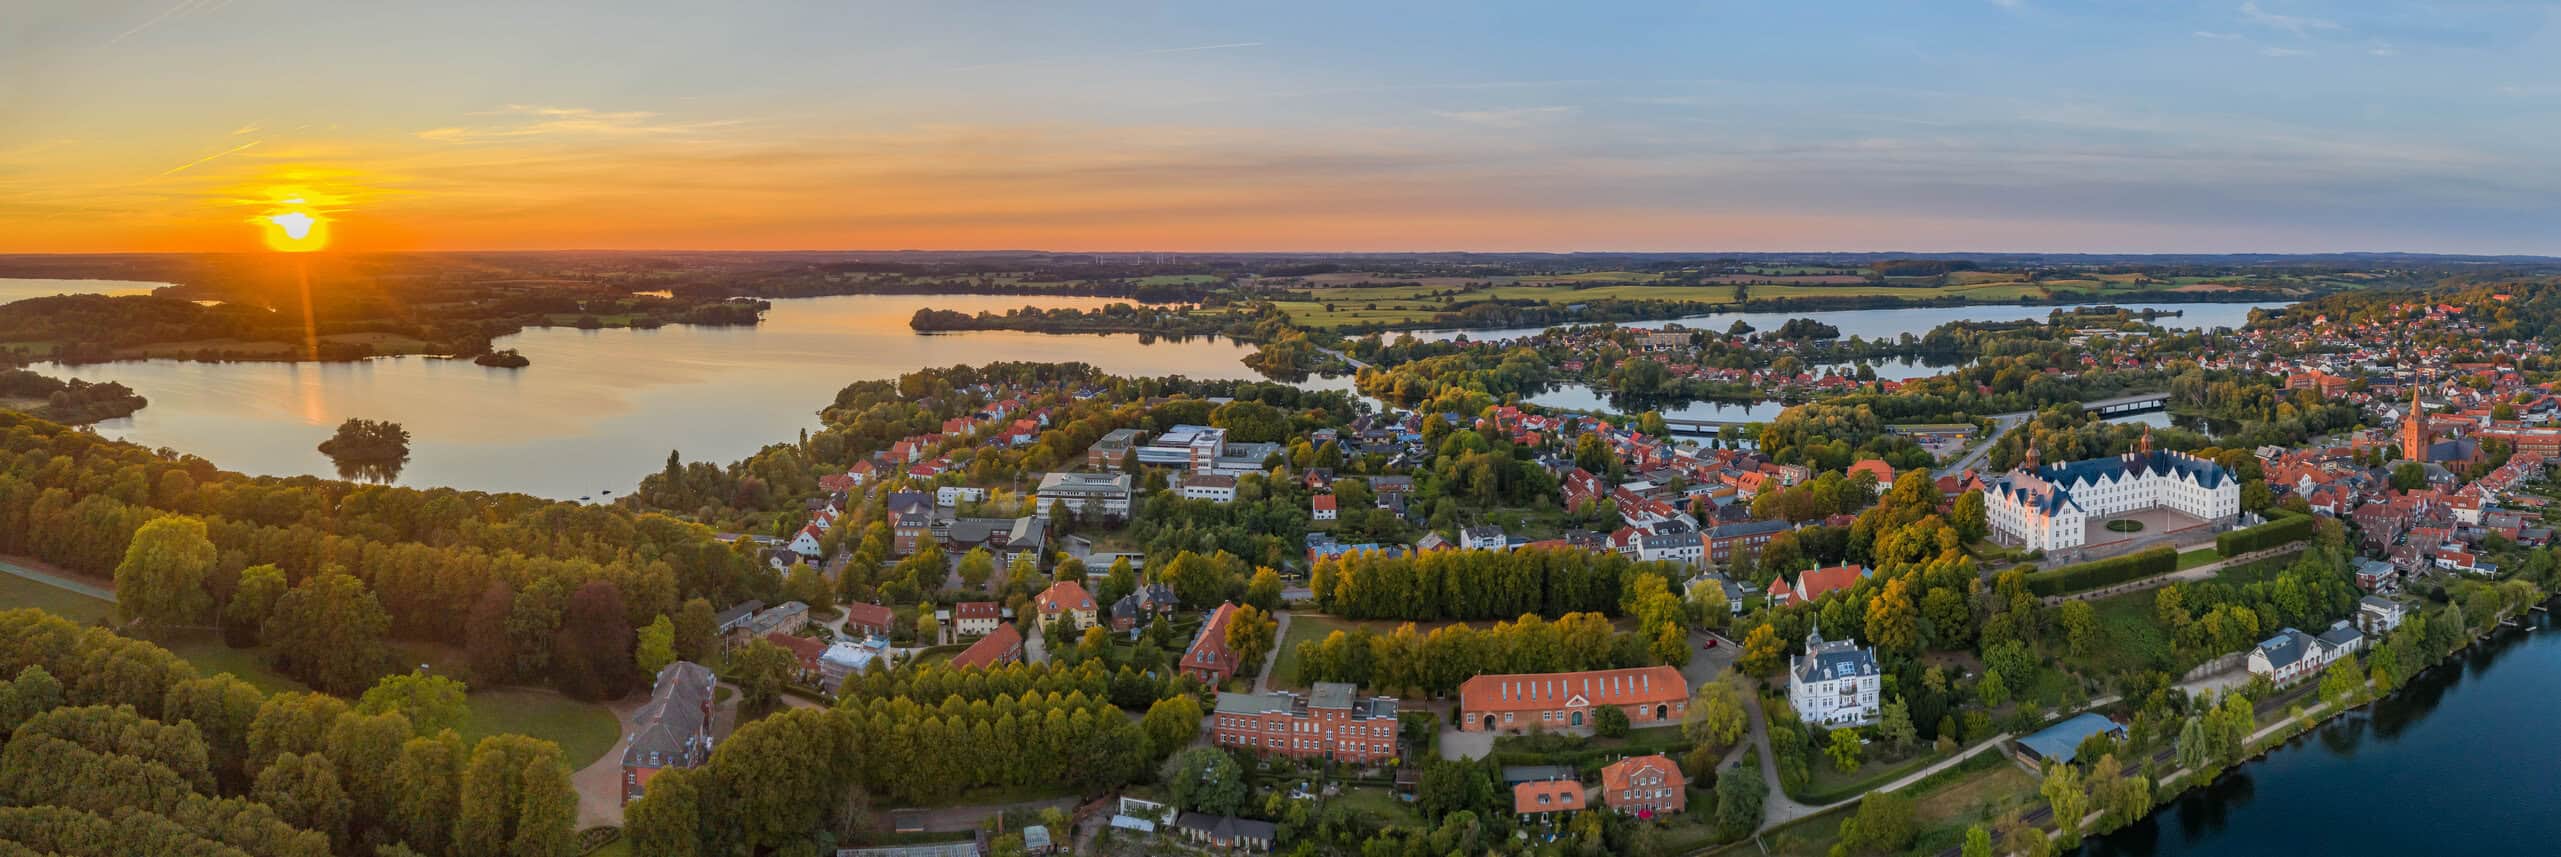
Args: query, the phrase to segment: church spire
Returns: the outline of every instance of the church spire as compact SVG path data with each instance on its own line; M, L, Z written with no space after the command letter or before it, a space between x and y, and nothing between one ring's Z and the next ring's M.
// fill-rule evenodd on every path
M2023 469L2034 471L2040 467L2040 457L2038 445L2035 439L2031 437L2025 454L2022 460Z
M2143 429L2136 448L2137 455L2147 455L2152 451L2150 426L2146 424Z

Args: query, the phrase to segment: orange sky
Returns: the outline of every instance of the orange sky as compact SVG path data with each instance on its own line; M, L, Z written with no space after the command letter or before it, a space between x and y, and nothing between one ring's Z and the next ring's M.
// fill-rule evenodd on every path
M1587 250L2560 251L2561 177L2550 154L2561 90L2561 9L2493 3L2432 10L2425 24L2328 0L2182 6L1989 2L1490 4L1469 0L1265 4L931 3L703 3L680 0L448 0L432 3L192 0L35 0L0 14L0 253L254 250L257 218L298 197L330 215L339 249L991 249L1218 251Z

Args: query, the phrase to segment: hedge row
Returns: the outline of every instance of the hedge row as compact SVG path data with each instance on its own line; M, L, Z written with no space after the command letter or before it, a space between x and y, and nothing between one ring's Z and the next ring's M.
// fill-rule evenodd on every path
M2309 539L2314 535L2316 521L2312 516L2296 514L2280 517L2267 523L2244 529L2229 531L2218 535L2216 545L2218 554L2226 558Z
M2089 590L2176 570L2178 553L2174 547L2163 545L2120 556L2029 574L2026 580L2032 593L2042 596L2053 596Z

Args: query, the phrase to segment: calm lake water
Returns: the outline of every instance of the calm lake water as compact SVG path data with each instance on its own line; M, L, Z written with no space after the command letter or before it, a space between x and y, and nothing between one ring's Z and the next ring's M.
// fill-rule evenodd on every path
M1774 330L1789 319L1809 318L1837 327L1844 338L1856 335L1867 339L1894 338L1906 333L1919 336L1940 325L1957 321L1993 322L2047 319L2052 312L2066 307L2051 305L1967 305L1959 306L1805 312L1720 313L1676 319L1622 323L1629 327L1657 328L1676 323L1688 328L1724 331L1739 319L1762 331ZM2135 312L2151 309L2183 314L2154 321L2171 330L2242 326L2253 308L2282 308L2290 303L2248 303L2111 304ZM1430 341L1451 339L1463 334L1473 341L1524 337L1543 332L1543 327L1479 330L1432 330L1411 332L1419 339Z
M83 280L0 278L0 304L32 298L71 294L101 294L114 296L148 294L166 283L107 280Z
M851 381L888 378L920 368L1005 361L1083 361L1115 374L1219 379L1259 377L1239 361L1251 348L1222 338L1142 343L1137 335L1056 335L1014 331L917 335L906 324L920 306L976 313L1024 306L1091 307L1113 302L1101 298L962 296L843 296L776 301L764 324L753 328L672 326L651 330L532 329L496 344L521 351L533 364L522 370L485 368L465 361L400 356L353 363L201 363L161 360L44 368L47 373L128 384L151 400L132 418L99 423L100 434L203 456L228 469L266 475L336 475L316 446L348 417L398 420L413 434L412 457L397 482L570 498L628 493L675 448L687 459L727 463L818 424L815 413ZM1318 379L1310 387L1349 390L1350 378Z
M2084 846L2082 857L2235 857L2288 854L2358 857L2365 855L2550 855L2561 849L2561 789L2556 789L2553 772L2561 769L2561 741L2550 740L2551 705L2561 698L2561 637L2542 614L2536 614L2533 633L2511 631L2414 680L2402 693L2325 726L2169 805L2148 819Z

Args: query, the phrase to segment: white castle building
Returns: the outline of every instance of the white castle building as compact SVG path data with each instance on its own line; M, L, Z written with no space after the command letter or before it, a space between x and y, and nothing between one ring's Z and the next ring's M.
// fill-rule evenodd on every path
M1986 518L1999 543L2050 552L2081 547L2091 541L2091 526L2130 512L2165 510L2194 519L2194 524L2226 525L2239 514L2239 482L2218 463L2184 453L2151 449L2148 429L2135 451L2119 456L2040 466L2036 448L2031 446L2021 467L1985 485Z

